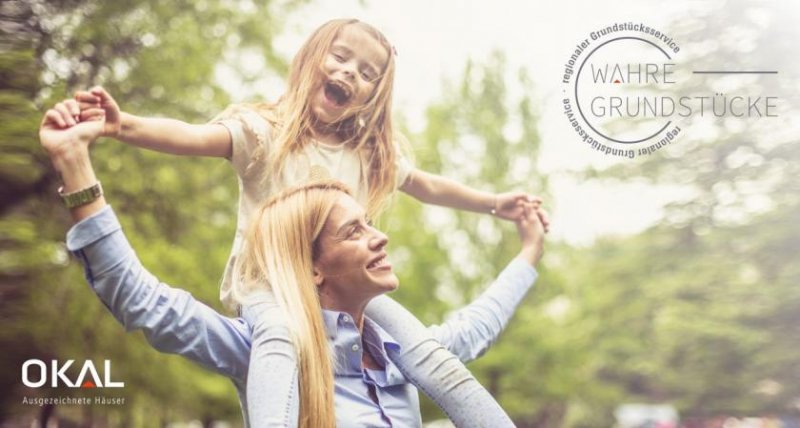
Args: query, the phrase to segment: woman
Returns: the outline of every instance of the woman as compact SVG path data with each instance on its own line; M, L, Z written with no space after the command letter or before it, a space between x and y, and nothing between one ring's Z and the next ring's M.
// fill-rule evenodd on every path
M368 223L364 211L342 185L326 182L306 185L282 193L263 206L252 226L236 279L251 287L270 286L280 308L301 308L305 316L286 315L291 322L309 322L313 336L292 339L311 341L313 355L300 355L300 385L304 376L320 376L335 404L335 415L320 413L325 406L300 409L300 418L313 418L326 426L384 426L420 426L420 417L416 391L392 362L391 355L399 351L396 341L363 315L364 307L375 297L397 288L398 282L386 257L387 237ZM89 160L88 145L101 133L101 123L87 122L61 130L49 111L40 130L41 142L65 182L61 192L77 224L68 232L67 245L85 263L87 280L103 302L128 330L141 329L155 349L179 354L232 379L244 402L252 331L243 320L223 317L182 290L167 287L143 268L130 247L102 193ZM541 257L544 232L537 205L529 205L517 225L522 244L521 253L478 300L458 313L456 318L430 330L438 341L465 362L477 357L493 342L536 277L533 266Z

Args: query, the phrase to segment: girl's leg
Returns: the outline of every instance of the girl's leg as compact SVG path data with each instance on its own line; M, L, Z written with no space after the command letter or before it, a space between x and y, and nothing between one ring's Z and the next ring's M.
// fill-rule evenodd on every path
M435 401L457 427L514 427L513 423L505 412L488 392L472 375L459 359L447 350L434 339L428 330L416 317L395 301L385 296L381 296L372 300L366 310L366 316L375 321L395 339L402 347L401 352L390 351L390 357L408 379L434 401Z
M247 413L251 428L296 427L298 423L299 403L297 357L282 312L269 292L260 292L252 297L251 304L242 308L242 315L252 329L252 345L246 390L246 398Z

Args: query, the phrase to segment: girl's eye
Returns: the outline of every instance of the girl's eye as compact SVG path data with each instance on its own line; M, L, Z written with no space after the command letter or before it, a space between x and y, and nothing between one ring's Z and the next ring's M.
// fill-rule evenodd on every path
M333 57L339 62L344 62L344 58L343 56L339 54L333 53Z
M371 218L367 217L366 219L366 223L369 227L373 227L373 220Z

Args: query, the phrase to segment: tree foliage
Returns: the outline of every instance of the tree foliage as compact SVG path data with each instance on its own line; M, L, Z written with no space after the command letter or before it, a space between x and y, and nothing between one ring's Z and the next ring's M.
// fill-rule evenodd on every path
M549 241L537 284L494 349L470 367L520 426L611 427L615 406L628 402L671 402L687 417L772 414L797 415L800 383L798 262L800 248L797 125L790 109L773 120L715 121L704 137L693 138L691 122L681 141L643 161L583 174L584 179L605 182L642 176L657 184L677 184L691 191L691 196L668 205L660 222L637 236L602 238L586 249ZM235 393L228 381L173 357L158 354L138 335L126 336L85 285L78 263L71 260L62 242L70 221L54 192L60 182L39 147L35 131L44 109L73 91L100 83L110 89L125 110L198 122L209 120L229 102L219 76L229 76L255 92L264 73L284 74L285 62L271 49L281 21L298 2L201 1L197 2L34 1L2 3L0 58L0 304L2 356L0 421L30 425L33 415L112 426L150 426L191 419L240 421ZM145 266L166 281L184 288L220 311L217 285L234 231L237 194L235 175L221 160L181 159L102 140L92 150L97 171ZM482 61L469 62L459 80L450 83L426 111L427 124L420 133L409 133L418 167L490 191L524 189L552 200L547 177L536 170L541 148L537 130L538 112L526 71L510 70L500 52ZM485 215L431 207L401 196L380 223L389 233L391 254L402 284L395 297L428 324L475 298L520 248L513 225ZM731 0L673 25L687 62L702 67L793 69L788 45L797 39L790 10ZM54 392L32 391L20 385L19 366L28 358L113 360L115 377L125 380L126 407L36 408L19 406L21 397ZM796 78L781 75L731 81L737 85L726 90L779 95L789 105L797 100ZM715 88L717 81L694 79L676 91L690 93ZM257 74L239 67L243 59L260 63ZM426 420L438 416L434 405L423 403ZM87 394L64 388L57 395ZM741 35L725 39L714 34Z
M800 306L796 286L800 280L795 256L800 248L797 224L800 191L796 177L800 163L793 104L799 96L793 62L785 54L798 33L787 5L730 1L724 4L703 5L694 17L675 22L673 32L682 45L682 62L697 70L779 70L779 75L734 76L695 76L672 91L680 95L711 95L715 92L729 95L779 96L779 117L735 118L692 117L681 124L688 132L662 155L603 171L589 171L587 177L607 183L622 178L645 177L655 185L681 186L691 196L669 203L659 224L637 236L621 239L604 239L572 259L567 283L586 288L580 305L590 330L588 375L594 387L576 395L574 425L590 424L623 400L675 404L683 416L690 418L776 414L797 417L798 322ZM604 397L603 389L615 392Z
M111 91L125 110L144 115L159 115L195 122L207 121L230 101L220 82L220 67L230 64L225 75L246 85L259 77L233 67L244 52L262 62L259 74L284 74L287 64L272 51L272 40L281 30L282 18L302 2L232 2L213 0L198 2L163 2L144 0L117 2L66 0L62 1L13 1L3 2L0 104L0 145L2 217L0 221L0 313L3 319L0 388L5 392L0 401L0 419L23 423L38 412L42 418L54 414L68 420L93 420L112 425L150 426L176 420L240 420L235 391L226 379L213 376L183 360L159 354L146 345L140 335L126 337L85 285L78 264L71 261L62 240L70 222L55 193L60 181L39 146L36 131L43 112L59 100L71 96L72 91L101 84ZM221 160L181 159L132 148L113 141L100 141L93 150L93 160L106 190L145 265L168 283L179 284L218 310L218 283L234 231L237 194L235 176ZM73 406L35 408L19 405L22 396L87 394L82 390L35 391L21 386L19 367L30 357L44 360L91 359L100 367L104 358L112 360L116 377L125 381L126 405L114 408L95 406L82 410Z

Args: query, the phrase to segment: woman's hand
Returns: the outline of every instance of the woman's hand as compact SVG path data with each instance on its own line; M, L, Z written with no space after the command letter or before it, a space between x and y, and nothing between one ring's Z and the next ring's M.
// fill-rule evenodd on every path
M58 103L46 112L40 125L39 134L40 142L58 170L62 170L61 165L63 161L83 156L88 153L88 146L103 133L103 125L100 121L91 119L103 113L97 109L88 109L81 111L77 101L68 99Z
M102 136L111 137L119 137L122 127L122 114L118 105L108 92L100 86L96 86L88 91L77 91L73 97L78 104L82 120L94 120L102 123ZM90 112L85 119L84 112Z
M524 203L521 208L522 212L521 216L515 221L522 246L519 256L528 262L532 265L536 265L542 257L544 235L547 230L545 224L549 224L547 212L537 203Z
M63 183L59 193L68 194L89 188L98 184L89 155L89 146L97 138L102 135L103 123L97 120L80 121L84 114L79 108L75 100L66 100L57 104L46 112L40 126L39 132L40 142L50 158L56 170L60 173ZM105 200L101 192L100 196L90 201L70 208L70 213L74 221L79 221L97 212L106 205ZM97 113L90 109L85 112L87 118Z

